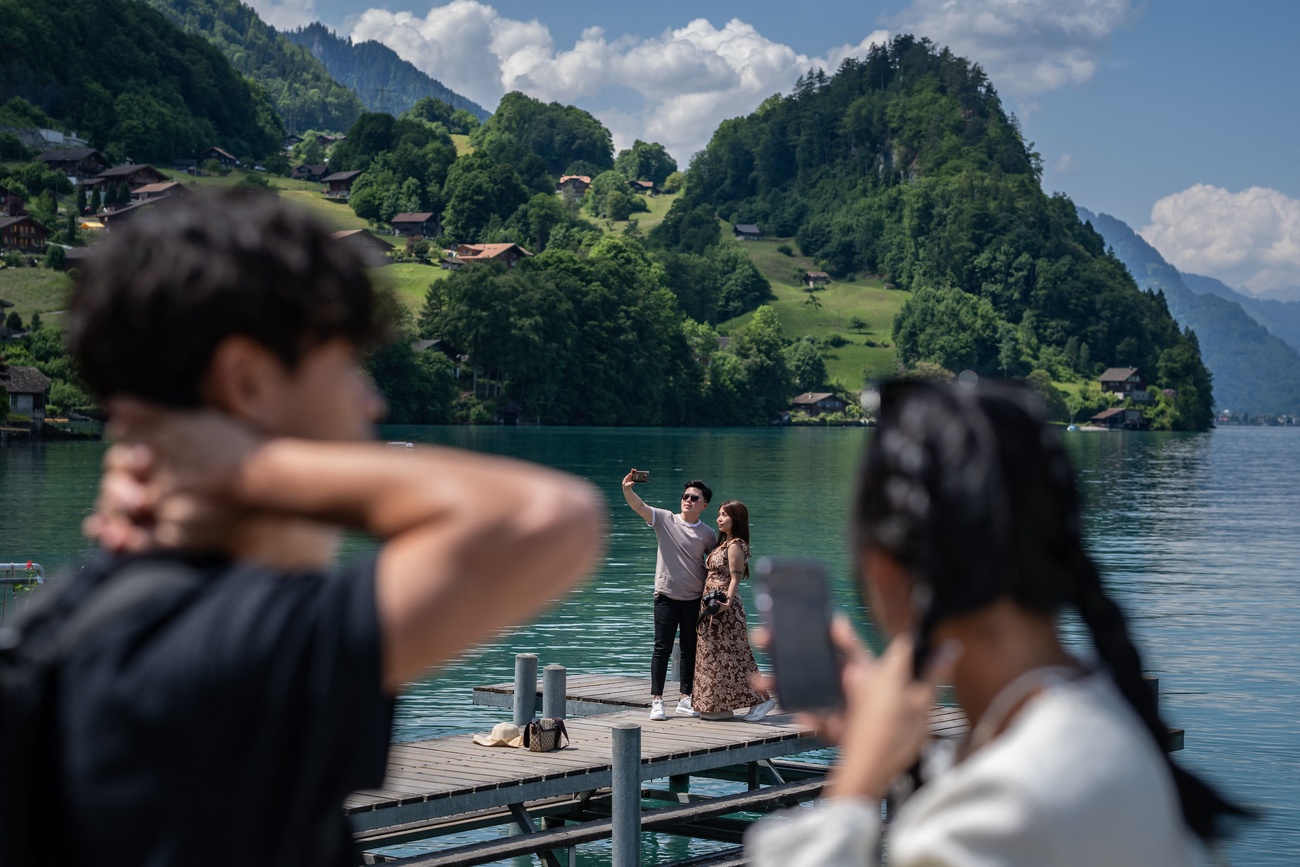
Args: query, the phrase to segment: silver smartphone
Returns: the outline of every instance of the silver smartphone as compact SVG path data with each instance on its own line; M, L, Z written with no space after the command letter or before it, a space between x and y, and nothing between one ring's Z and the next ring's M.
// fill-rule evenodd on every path
M826 570L819 562L810 559L763 557L756 562L754 572L756 584L755 602L770 636L768 655L773 665L778 699L784 711L828 711L844 705L839 657L830 638L832 608Z

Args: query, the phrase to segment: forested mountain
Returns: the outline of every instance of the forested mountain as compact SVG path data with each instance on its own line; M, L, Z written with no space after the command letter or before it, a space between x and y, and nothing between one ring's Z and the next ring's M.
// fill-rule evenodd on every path
M301 132L309 129L343 131L354 122L364 107L358 95L335 80L321 63L306 49L295 44L262 20L252 8L237 0L144 0L187 31L205 38L218 48L238 71L252 79L264 89L289 132Z
M677 228L694 212L715 213L733 222L758 223L769 235L794 236L803 252L818 259L831 274L876 273L911 294L895 323L895 341L902 362L931 361L949 368L1023 375L1040 368L1057 380L1090 375L1109 365L1136 366L1149 373L1161 387L1177 389L1177 426L1205 427L1210 421L1210 383L1192 335L1181 333L1159 295L1140 292L1121 263L1107 254L1101 236L1081 223L1069 198L1042 193L1039 161L980 68L926 41L904 35L871 50L866 60L846 59L833 77L818 70L800 78L792 95L771 97L751 116L725 121L690 166L686 190L656 238L668 246L688 244Z
M333 77L356 92L369 110L385 112L395 115L405 112L422 98L433 97L457 109L467 110L480 120L486 119L490 113L474 102L456 93L401 58L389 47L374 41L354 43L350 39L338 36L318 21L306 27L282 33L289 41L306 49L321 62Z
M278 148L284 130L264 92L237 73L217 49L200 37L184 33L156 11L131 0L70 0L40 4L19 0L0 0L0 92L6 99L18 96L74 129L116 161L129 157L137 161L167 162L176 157L190 157L203 148L216 144L240 156L262 157Z
M1180 324L1196 331L1205 364L1214 376L1214 392L1218 406L1245 413L1300 414L1300 352L1272 334L1236 302L1218 294L1198 294L1190 287L1189 280L1204 282L1211 279L1182 274L1125 223L1107 214L1094 214L1080 207L1078 213L1098 231L1144 289L1163 292L1170 312ZM1222 283L1212 281L1230 292Z
M1300 352L1300 301L1287 301L1252 296L1236 291L1217 279L1190 273L1182 273L1183 280L1189 290L1198 294L1213 294L1238 304L1254 319L1268 329L1270 333L1286 342Z

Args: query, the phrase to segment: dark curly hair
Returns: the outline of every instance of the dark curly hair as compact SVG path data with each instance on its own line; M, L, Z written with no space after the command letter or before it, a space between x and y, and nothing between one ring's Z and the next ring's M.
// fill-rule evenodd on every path
M362 256L353 246L333 238L329 230L302 211L265 192L233 191L215 195L195 194L159 203L113 232L81 267L70 301L67 334L69 348L86 383L100 399L124 393L180 409L201 405L201 383L217 345L228 336L243 335L272 351L292 371L307 350L338 337L368 349L388 332Z
M1140 655L1129 634L1123 613L1107 592L1083 544L1080 503L1072 465L1038 398L1026 389L1005 383L939 385L896 381L880 387L880 423L866 453L855 502L854 529L859 552L875 545L891 554L914 578L919 621L915 659L922 668L937 623L1007 598L1026 610L1052 616L1068 606L1076 610L1089 630L1103 664L1169 762L1187 825L1203 840L1218 837L1220 816L1248 814L1171 760L1163 747L1167 728L1158 715L1155 695L1143 679Z

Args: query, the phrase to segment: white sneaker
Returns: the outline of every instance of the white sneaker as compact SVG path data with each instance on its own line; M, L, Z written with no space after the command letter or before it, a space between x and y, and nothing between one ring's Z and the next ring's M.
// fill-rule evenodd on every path
M653 698L649 718L650 720L661 721L666 719L663 702L661 698Z
M767 700L752 708L748 713L744 715L743 720L750 722L757 722L764 718L776 706L776 699L770 696Z
M691 697L687 695L681 698L676 708L676 714L689 717L700 717L700 713L693 708Z

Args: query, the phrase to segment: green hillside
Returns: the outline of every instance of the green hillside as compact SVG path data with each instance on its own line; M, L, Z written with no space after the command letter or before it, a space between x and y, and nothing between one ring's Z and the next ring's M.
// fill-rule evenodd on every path
M129 0L79 0L39 4L15 0L0 0L0 92L6 100L19 97L67 128L72 128L114 160L166 163L177 157L190 157L203 148L216 144L240 156L261 156L277 149L284 129L262 90L244 79L216 49L201 38L184 33L155 10Z
M791 96L772 96L750 116L724 121L690 166L686 191L651 240L678 250L691 248L707 214L732 222L758 224L767 236L793 237L798 251L838 280L877 276L907 292L890 335L903 364L934 363L954 372L970 368L980 373L1066 381L1091 378L1108 366L1135 366L1178 395L1162 422L1181 429L1205 429L1212 421L1213 394L1194 335L1183 333L1158 295L1142 292L1099 235L1081 222L1070 199L1041 191L1041 164L980 67L928 42L904 35L871 50L865 60L847 58L832 77L817 69L800 78Z
M144 0L186 31L201 36L217 47L237 70L262 88L290 133L308 130L346 130L365 108L356 93L334 79L322 63L307 49L297 45L263 21L250 6L236 0Z

